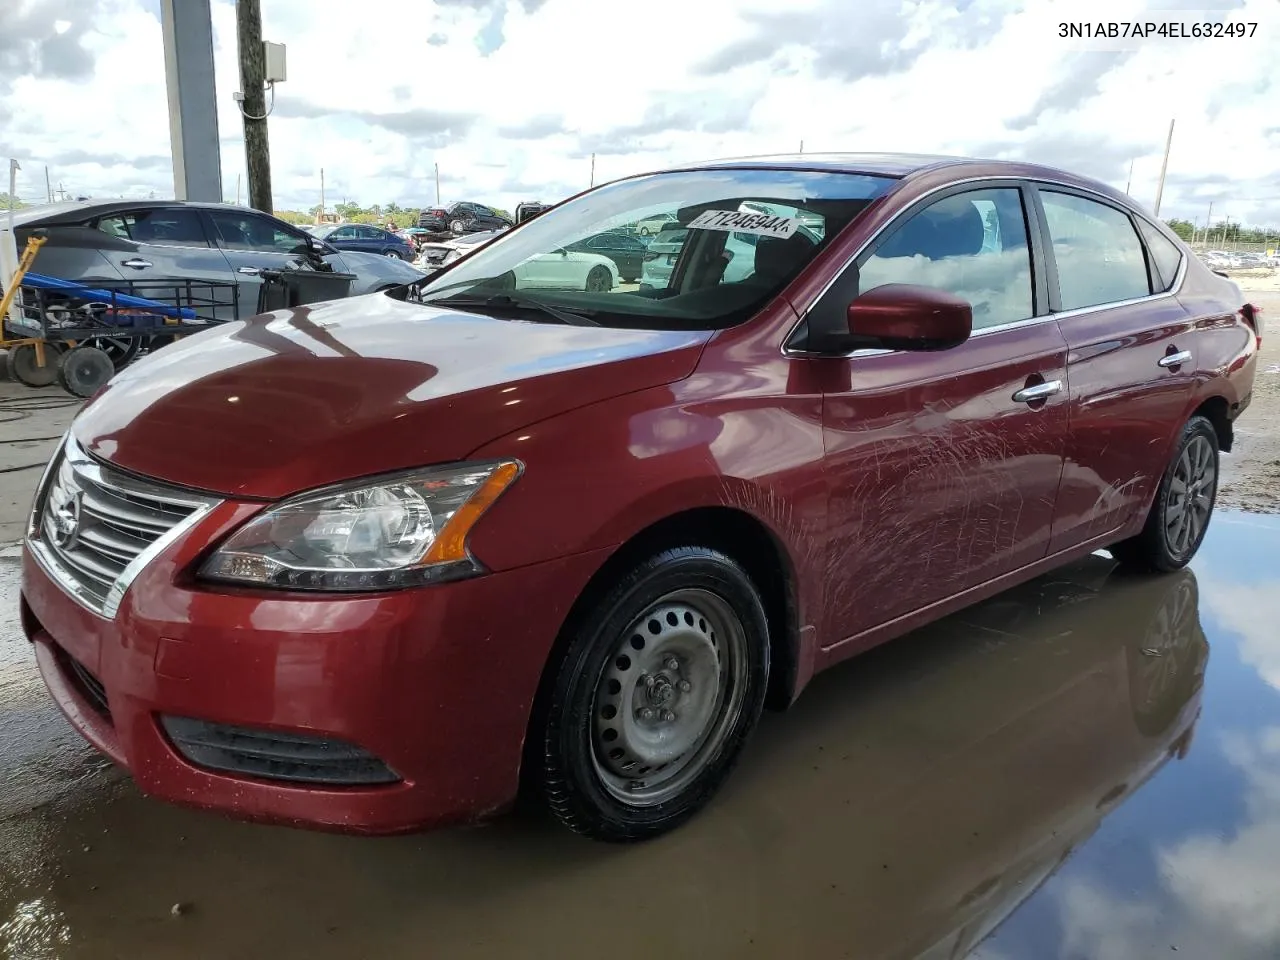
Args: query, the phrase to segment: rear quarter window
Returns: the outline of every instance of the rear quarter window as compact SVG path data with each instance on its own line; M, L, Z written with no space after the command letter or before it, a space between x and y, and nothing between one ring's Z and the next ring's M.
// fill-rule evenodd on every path
M1171 289L1176 279L1183 255L1179 248L1150 223L1139 219L1140 228L1155 265L1158 277L1157 292L1165 292Z

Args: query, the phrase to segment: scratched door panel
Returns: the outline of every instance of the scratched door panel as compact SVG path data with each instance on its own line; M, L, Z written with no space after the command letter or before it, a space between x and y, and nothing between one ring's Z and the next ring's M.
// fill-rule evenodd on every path
M1054 552L1105 534L1127 523L1149 500L1166 465L1170 425L1178 424L1195 390L1194 365L1180 369L1163 368L1158 364L1170 349L1191 345L1193 335L1191 317L1173 298L1063 319L1060 324L1069 346L1067 376L1069 386L1071 434L1051 546Z
M1016 402L1012 395L1031 382L1065 379L1066 345L1055 322L1032 322L976 337L954 349L934 353L866 355L849 359L849 388L824 397L824 435L830 491L831 576L824 636L836 642L1045 557L1047 552L1067 437L1066 391L1033 404Z

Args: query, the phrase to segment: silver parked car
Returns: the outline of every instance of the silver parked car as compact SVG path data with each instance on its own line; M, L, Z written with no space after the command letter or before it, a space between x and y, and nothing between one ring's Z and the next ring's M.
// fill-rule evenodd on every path
M283 221L249 208L234 205L181 202L112 200L57 203L17 211L14 222L20 249L33 229L44 229L47 239L32 268L35 272L71 281L106 284L174 280L238 285L241 316L256 313L263 270L285 269L300 256L317 255L339 272L355 275L349 293L353 296L389 289L422 279L426 274L406 262L376 254L338 250L321 239Z

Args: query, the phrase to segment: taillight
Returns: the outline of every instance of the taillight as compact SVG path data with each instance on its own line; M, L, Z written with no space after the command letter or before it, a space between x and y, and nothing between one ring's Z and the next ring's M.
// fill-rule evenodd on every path
M1256 338L1256 347L1259 351L1262 345L1263 331L1262 308L1250 303L1245 303L1240 310L1240 313L1243 318L1250 326L1254 330Z

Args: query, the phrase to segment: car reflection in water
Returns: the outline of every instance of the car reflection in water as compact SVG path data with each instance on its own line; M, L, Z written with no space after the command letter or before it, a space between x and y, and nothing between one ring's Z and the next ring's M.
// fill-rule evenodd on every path
M514 817L483 828L373 843L224 821L146 800L130 788L112 803L87 790L31 828L23 876L0 877L0 943L32 956L59 955L69 941L90 946L85 956L186 956L203 947L218 956L400 956L409 944L431 943L439 956L654 956L648 937L617 941L616 914L641 896L647 915L664 918L674 957L837 957L959 960L1019 906L1153 774L1190 745L1208 653L1192 571L1151 578L1121 575L1109 559L1095 555L824 673L788 713L766 721L740 774L706 815L653 845L625 850L585 843L567 847L559 833ZM167 903L159 889L173 889L205 910L177 924L137 922Z
M811 703L798 702L787 722L768 728L765 766L727 807L752 807L754 794L765 795L775 817L791 815L783 843L768 844L752 865L737 863L740 876L775 876L779 899L767 908L778 915L811 916L797 942L775 941L773 947L793 955L957 960L967 955L1096 832L1103 820L1170 760L1185 756L1192 740L1209 648L1199 620L1197 583L1190 569L1160 579L1125 575L1109 558L1093 556L887 646L814 682ZM762 833L757 811L738 810L756 845ZM756 949L775 932L757 928L751 935ZM836 916L815 917L814 895ZM701 852L725 864L725 852Z

